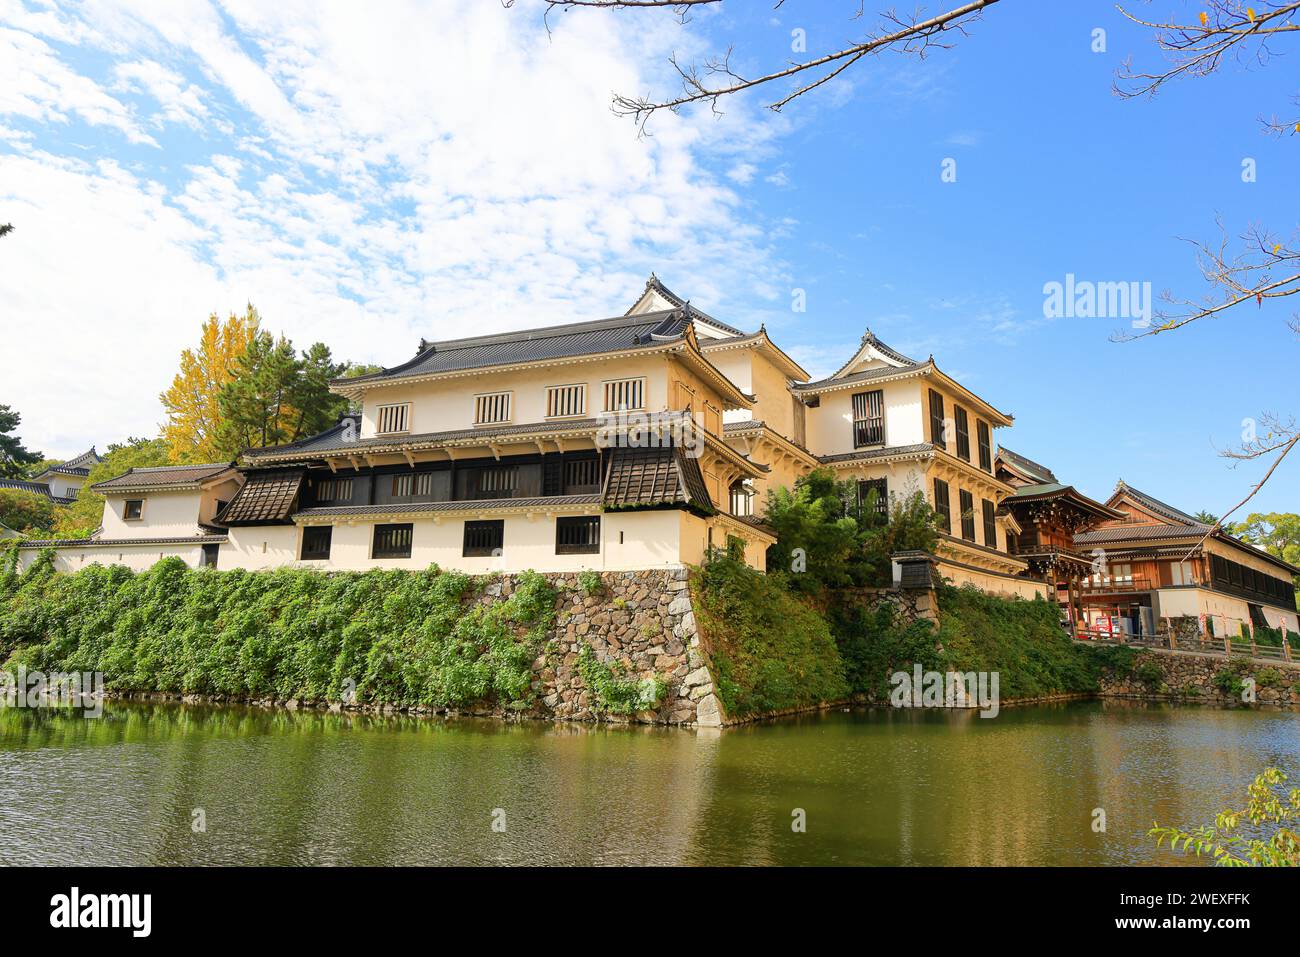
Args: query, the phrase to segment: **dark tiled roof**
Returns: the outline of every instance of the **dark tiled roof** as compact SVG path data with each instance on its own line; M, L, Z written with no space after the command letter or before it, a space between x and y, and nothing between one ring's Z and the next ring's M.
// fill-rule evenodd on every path
M227 525L238 525L289 522L305 473L301 470L288 472L255 472L248 475L247 480L236 495L217 517L217 521Z
M667 288L652 272L645 286L645 291L655 291L663 298L679 308L689 308L693 318L698 319L722 331L728 332L732 337L746 337L746 333L739 329L724 323L696 308L687 301ZM629 315L635 304L624 315Z
M95 484L92 488L108 490L143 487L180 487L198 485L231 468L230 463L212 463L208 464L139 468L133 468L123 475Z
M1192 515L1175 508L1120 481L1116 489L1117 493L1127 492L1140 504L1164 518L1183 524L1197 527L1204 533L1210 526L1200 521Z
M295 518L321 518L333 516L361 516L397 513L446 512L468 511L473 512L501 509L535 508L592 505L600 504L600 496L595 494L579 495L467 500L435 502L393 503L370 505L325 506L302 509L295 513Z
M1050 469L1042 465L1003 447L999 447L997 454L1013 467L1032 478L1036 478L1042 483L1057 483L1057 478Z
M599 419L589 418L548 422L488 426L434 433L402 434L365 439L345 440L345 434L357 435L360 423L354 419L350 429L345 421L315 436L285 445L247 450L244 454L249 458L298 454L308 457L316 453L354 450L359 453L379 447L405 446L415 444L436 444L466 439L506 438L510 436L555 433L574 433L594 430L608 424Z
M936 451L936 445L927 442L903 446L886 447L877 449L865 450L818 457L819 461L826 464L853 461L867 461L903 455L919 454Z
M377 373L334 381L348 386L403 377L482 368L549 359L566 358L638 349L662 345L682 339L691 321L681 309L651 313L423 344L421 351L410 361Z
M34 540L23 541L19 548L99 546L138 546L149 545L225 543L229 538L223 533L186 536L147 538L113 539L92 539Z
M0 478L0 488L5 488L28 492L47 497L51 497L49 488L46 484L14 479Z
M94 446L89 450L66 461L50 467L47 471L65 474L88 476L91 467L99 463L101 460Z
M700 471L698 459L688 456L681 447L660 446L643 448L612 448L607 453L609 458L602 499L607 507L620 508L686 505L709 513L715 510Z
M928 363L910 363L900 367L884 366L855 373L845 376L834 376L806 383L792 383L791 388L797 391L820 389L827 386L865 382L894 375L901 375L927 368Z
M1122 541L1145 541L1169 539L1201 537L1209 530L1209 526L1199 525L1127 524L1103 528L1074 535L1075 544L1081 546L1110 543Z

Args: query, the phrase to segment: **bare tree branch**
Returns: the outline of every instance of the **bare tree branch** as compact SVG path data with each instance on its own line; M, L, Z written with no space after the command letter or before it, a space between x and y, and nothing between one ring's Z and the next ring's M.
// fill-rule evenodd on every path
M1204 9L1198 13L1198 24L1180 24L1172 20L1161 23L1143 20L1117 5L1119 12L1133 23L1154 30L1156 43L1171 64L1167 70L1149 73L1132 71L1131 59L1124 61L1112 89L1121 98L1152 96L1166 82L1183 76L1204 77L1218 70L1227 56L1232 55L1242 62L1265 63L1274 55L1268 41L1278 35L1300 32L1300 23L1295 22L1300 11L1300 0L1256 0L1251 4L1236 0L1203 0ZM1265 122L1265 128L1278 132L1276 126L1287 122L1275 119ZM1300 122L1290 121L1291 132L1300 131Z
M839 51L801 61L791 61L784 67L753 77L742 76L731 65L731 50L721 57L710 58L699 65L681 63L675 55L669 59L682 85L681 95L667 99L614 95L612 107L618 115L632 117L643 132L650 117L662 110L675 112L687 105L706 102L716 114L720 98L782 80L796 78L800 81L794 90L772 100L767 107L777 112L797 98L829 82L865 56L889 50L924 58L933 50L950 48L953 43L944 41L946 35L967 35L965 28L998 0L969 0L960 7L925 19L919 7L913 15L899 15L893 8L881 14L882 27ZM548 0L547 16L556 9L589 8L628 9L672 8L685 23L692 9L722 0ZM861 5L852 19L859 19L864 15ZM775 0L774 8L780 8L784 0ZM515 0L506 0L507 7Z
M1214 533L1222 528L1224 520L1252 499L1270 478L1289 452L1300 442L1300 434L1292 426L1292 434L1284 441L1272 446L1268 451L1281 450L1260 481L1254 485L1246 496L1218 519L1207 532L1189 551L1182 560L1187 561L1195 554ZM1233 458L1256 458L1268 452L1260 452L1256 455L1234 454Z
M1221 220L1216 220L1222 236L1217 246L1188 240L1196 250L1197 265L1213 292L1199 300L1176 298L1166 291L1161 300L1176 308L1155 310L1150 327L1138 333L1118 331L1111 335L1112 341L1125 341L1152 336L1178 329L1197 320L1213 316L1251 300L1261 307L1265 300L1286 297L1300 293L1300 235L1285 243L1258 225L1251 225L1241 238L1245 243L1244 250L1234 255L1228 252L1229 241Z

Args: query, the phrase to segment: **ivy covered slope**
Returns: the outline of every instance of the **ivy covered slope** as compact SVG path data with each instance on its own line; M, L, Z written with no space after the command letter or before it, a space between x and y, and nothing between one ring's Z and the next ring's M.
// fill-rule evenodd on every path
M0 661L43 671L102 671L109 689L311 700L346 700L351 692L357 701L455 708L485 701L521 706L531 700L531 666L554 619L555 591L541 575L523 573L508 599L479 604L474 599L485 580L437 569L331 574L293 569L264 572L193 570L176 558L165 559L146 572L94 565L71 575L55 574L49 553L20 577L14 573L12 549L0 571Z
M693 571L691 587L700 632L712 662L716 691L730 720L801 708L847 699L850 693L842 658L827 621L809 601L795 595L781 573L762 574L731 557L721 556Z
M878 701L887 697L889 675L919 663L924 670L999 673L999 694L1004 700L1098 691L1101 667L1118 665L1114 655L1127 649L1093 648L1072 642L1059 623L1059 609L1041 598L1033 601L999 598L968 587L941 586L938 591L940 625L923 620L904 625L896 622L888 604L867 607L851 600L832 601L828 612L845 661L846 674L854 691Z

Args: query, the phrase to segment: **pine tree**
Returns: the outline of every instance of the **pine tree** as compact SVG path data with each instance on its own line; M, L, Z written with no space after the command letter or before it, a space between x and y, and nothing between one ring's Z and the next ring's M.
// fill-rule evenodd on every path
M12 434L21 422L21 416L6 405L0 405L0 477L21 479L27 477L29 467L41 461L44 457L41 453L27 450L17 435Z

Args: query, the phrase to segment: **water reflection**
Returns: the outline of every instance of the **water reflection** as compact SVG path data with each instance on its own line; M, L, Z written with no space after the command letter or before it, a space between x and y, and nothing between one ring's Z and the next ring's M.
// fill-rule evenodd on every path
M0 710L0 860L5 863L204 864L977 864L1172 863L1175 859L1152 849L1144 835L1152 821L1194 823L1208 820L1267 763L1300 775L1300 714L1093 702L1005 710L993 721L962 713L887 710L817 715L724 732L370 716L113 702L101 720L84 720L77 712ZM1093 809L1105 809L1107 833L1092 832ZM806 834L790 829L795 808L806 813ZM207 833L191 830L192 812L203 809ZM505 831L493 831L494 814L504 813Z

